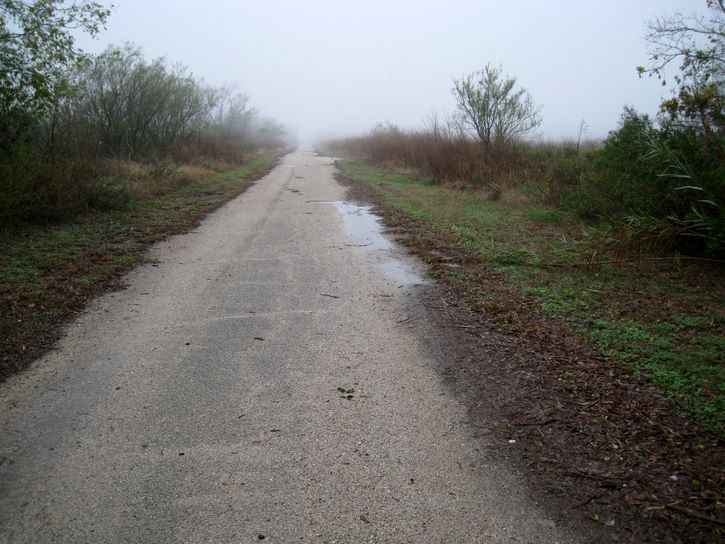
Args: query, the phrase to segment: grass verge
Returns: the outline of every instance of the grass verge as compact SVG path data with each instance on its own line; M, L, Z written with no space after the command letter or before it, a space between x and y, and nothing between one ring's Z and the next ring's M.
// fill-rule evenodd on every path
M461 249L485 264L501 280L487 285L475 284L464 268L449 267L448 280L468 291L475 305L491 314L500 314L499 325L505 330L527 325L509 323L507 313L500 303L502 296L531 301L544 314L568 324L596 350L655 384L686 414L701 422L722 439L725 434L725 274L722 268L700 264L652 263L622 263L616 266L583 267L580 249L586 239L580 225L564 212L544 207L518 192L505 193L494 201L479 192L455 190L426 179L373 166L359 159L349 158L337 162L344 176L373 186L384 203L430 225L454 240Z
M23 368L42 353L57 339L61 325L92 297L116 285L122 272L142 260L146 246L169 235L185 232L197 225L204 216L247 189L253 182L271 170L277 163L280 153L267 153L231 170L182 183L174 182L148 195L134 197L124 210L85 213L68 222L48 225L22 224L3 228L0 237L0 379L4 379Z

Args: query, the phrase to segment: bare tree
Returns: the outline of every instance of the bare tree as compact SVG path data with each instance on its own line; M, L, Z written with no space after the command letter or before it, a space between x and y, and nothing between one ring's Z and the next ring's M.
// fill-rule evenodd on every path
M646 38L650 46L650 65L637 67L638 73L658 77L666 86L665 71L671 66L676 72L672 78L675 82L675 96L663 102L661 106L663 111L669 113L673 121L701 132L706 146L712 143L721 156L725 158L725 150L719 139L725 127L725 2L721 0L706 0L709 11L704 16L676 14L672 17L660 18L650 23Z
M456 99L460 122L477 136L486 147L501 147L511 144L532 133L541 123L539 109L529 92L523 88L515 89L516 77L503 76L501 67L495 67L488 64L485 68L454 81L453 93Z
M244 139L249 137L252 130L252 125L258 114L257 110L249 107L249 100L246 94L240 92L233 86L226 86L214 90L214 108L210 116L210 124L218 131L227 135L234 135Z
M585 120L581 119L578 126L578 133L576 146L576 150L579 151L582 139L588 128L588 126Z
M647 73L662 78L664 85L665 68L674 63L680 63L677 67L682 73L674 77L679 83L683 76L687 77L696 72L718 73L722 75L725 70L725 2L721 0L706 0L709 11L707 16L676 14L670 17L659 18L649 23L646 38L650 45L650 67L637 67L641 75Z

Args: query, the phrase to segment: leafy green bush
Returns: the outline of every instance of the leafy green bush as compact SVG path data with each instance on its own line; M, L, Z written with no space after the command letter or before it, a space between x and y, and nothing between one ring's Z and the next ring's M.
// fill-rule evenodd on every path
M623 114L618 130L611 132L604 143L604 147L596 153L593 160L594 174L592 179L573 187L562 196L562 206L585 218L603 218L636 211L651 212L662 198L662 187L657 184L657 170L655 165L642 159L651 151L650 145L656 130L648 116L639 114L628 107Z
M610 133L603 146L594 156L591 177L565 192L561 200L561 205L583 218L606 220L609 224L607 236L617 238L610 229L625 229L628 243L637 246L640 233L649 248L655 239L656 245L695 255L725 253L725 164L712 147L718 144L710 138L710 143L691 127L664 122L658 127L647 117L627 107L624 112L618 129Z

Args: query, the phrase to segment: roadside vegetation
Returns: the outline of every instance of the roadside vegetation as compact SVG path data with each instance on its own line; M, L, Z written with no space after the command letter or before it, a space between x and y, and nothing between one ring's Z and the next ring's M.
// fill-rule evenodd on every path
M725 434L725 121L723 106L725 95L725 9L720 2L708 2L711 15L700 20L680 16L651 23L649 40L652 45L652 66L637 69L641 75L661 76L664 65L680 66L673 97L662 103L661 113L655 120L626 107L617 126L603 142L582 141L584 123L577 142L534 143L526 139L540 123L538 108L529 93L499 68L489 66L454 82L453 94L459 114L443 122L433 118L426 129L410 131L381 124L365 136L326 143L331 152L348 157L338 163L344 176L373 185L384 203L434 227L485 264L503 280L503 287L473 284L465 268L451 268L447 277L475 296L475 305L491 314L502 313L502 328L509 326L497 300L497 289L537 303L540 312L568 323L598 351L657 384L682 410L722 438Z
M378 191L384 205L397 209L440 230L461 249L483 262L503 280L503 284L476 284L465 267L451 266L446 273L447 280L467 292L476 309L493 315L502 329L514 333L519 332L502 305L510 296L537 301L540 311L551 317L564 320L601 352L645 375L662 387L686 412L704 422L721 437L725 431L725 308L723 304L725 272L717 266L686 261L648 261L650 254L622 255L623 262L616 265L588 265L592 244L578 220L569 212L541 203L527 191L508 190L492 201L485 192L449 187L431 179L389 168L378 167L358 158L349 158L337 162L344 177L370 184Z
M41 113L9 109L1 120L6 138L0 151L0 219L4 224L56 222L72 219L81 213L124 209L132 198L159 191L152 186L171 179L179 180L195 169L220 171L238 166L261 148L280 148L283 129L272 121L260 121L257 112L249 106L247 97L231 88L214 88L205 85L184 68L162 59L146 60L138 47L126 45L110 48L96 57L87 58L66 73L67 92Z
M72 32L75 28L95 36L101 32L111 12L92 1L6 0L0 6L0 182L0 379L18 370L44 350L58 334L58 326L93 295L110 286L119 273L140 260L147 243L194 226L203 215L244 190L252 180L271 170L285 145L283 127L274 121L260 117L245 95L231 87L210 87L183 66L163 58L148 60L135 45L112 46L94 57L75 48Z

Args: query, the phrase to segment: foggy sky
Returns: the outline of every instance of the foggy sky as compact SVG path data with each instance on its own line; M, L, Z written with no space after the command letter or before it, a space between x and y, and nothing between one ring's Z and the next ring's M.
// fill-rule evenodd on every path
M541 108L543 120L541 138L575 138L580 119L587 121L589 137L602 137L615 126L625 104L652 115L668 90L655 80L638 78L635 66L648 63L644 38L646 21L678 11L704 11L704 0L439 0L368 0L364 1L324 0L297 1L287 0L116 0L107 30L94 41L82 36L77 43L88 52L99 52L108 45L130 42L142 47L147 57L163 56L186 65L211 85L237 83L263 115L273 116L305 140L365 132L378 122L388 121L406 128L421 127L433 111L443 118L456 109L451 91L453 79L491 63L499 65L529 90Z

